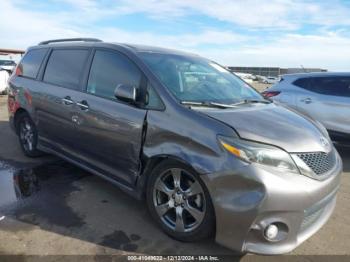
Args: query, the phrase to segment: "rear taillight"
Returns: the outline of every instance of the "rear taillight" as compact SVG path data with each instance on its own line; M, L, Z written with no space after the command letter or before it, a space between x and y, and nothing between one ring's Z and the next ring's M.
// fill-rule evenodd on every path
M278 91L264 91L266 92L262 92L262 95L265 97L270 98L278 95L282 92Z
M16 66L15 73L16 76L22 76L23 73L21 68L20 64Z

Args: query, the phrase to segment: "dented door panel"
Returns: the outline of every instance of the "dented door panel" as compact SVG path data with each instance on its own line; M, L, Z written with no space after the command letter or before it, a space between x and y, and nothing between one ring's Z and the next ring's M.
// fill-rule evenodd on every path
M76 99L79 101L85 101L88 106L87 111L76 106L75 115L78 120L76 123L76 127L79 137L75 144L76 152L83 161L94 166L103 171L108 175L129 185L133 185L139 172L139 164L142 136L142 132L147 111L136 107L85 93L81 93Z

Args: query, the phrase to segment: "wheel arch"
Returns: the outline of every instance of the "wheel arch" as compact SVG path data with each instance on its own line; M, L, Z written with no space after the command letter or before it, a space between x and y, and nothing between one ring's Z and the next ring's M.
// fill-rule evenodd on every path
M151 173L157 165L164 161L171 160L176 161L185 165L194 172L200 175L200 174L189 162L182 158L177 156L164 154L159 154L161 155L156 155L146 159L146 160L142 161L143 163L143 168L137 181L137 186L136 184L139 193L138 198L141 199L145 199L146 191L147 187L148 179L149 178Z
M19 117L24 114L27 114L30 118L30 115L28 111L23 108L18 108L15 113L14 116L14 125L16 134L18 135L18 120L20 119Z

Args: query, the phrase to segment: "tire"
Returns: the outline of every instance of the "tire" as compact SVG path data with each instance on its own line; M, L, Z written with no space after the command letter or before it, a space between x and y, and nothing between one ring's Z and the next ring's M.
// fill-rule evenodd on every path
M38 135L36 127L34 123L31 119L29 115L26 113L22 113L22 114L18 116L18 121L17 119L16 125L18 133L19 142L22 150L25 155L29 157L37 157L42 155L42 152L37 149Z
M213 205L208 191L204 184L197 173L186 165L180 162L173 160L165 160L155 167L148 180L146 193L147 199L147 205L152 216L167 235L179 241L190 242L212 237L215 231L215 217ZM181 183L175 182L175 179Z

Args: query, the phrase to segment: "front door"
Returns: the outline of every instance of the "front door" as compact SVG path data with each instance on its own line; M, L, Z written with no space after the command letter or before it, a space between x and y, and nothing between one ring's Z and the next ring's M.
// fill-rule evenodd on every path
M142 74L135 64L122 54L117 52L104 50L96 50L92 63L87 83L86 93L81 93L78 100L75 113L76 121L77 134L79 138L76 142L77 151L81 159L87 164L109 176L129 185L133 184L139 172L143 130L147 110L117 100L114 95L114 91L118 84L123 84L132 85L138 88L138 92L141 88L141 84Z

